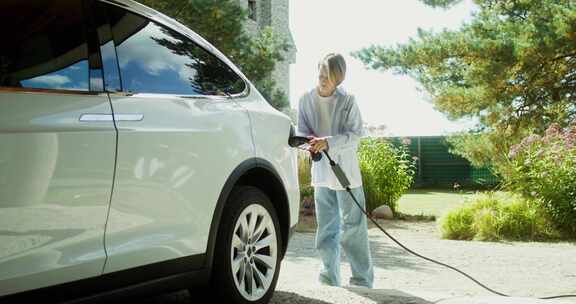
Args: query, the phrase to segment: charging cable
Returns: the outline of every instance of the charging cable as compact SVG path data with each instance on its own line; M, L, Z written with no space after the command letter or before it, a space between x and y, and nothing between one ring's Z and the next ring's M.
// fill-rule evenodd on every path
M511 297L509 295L499 292L488 287L471 276L464 272L452 266L424 256L410 249L404 245L387 232L387 231L372 218L360 204L355 197L350 188L350 182L341 168L330 156L326 150L324 150L324 155L328 158L331 167L338 180L352 198L359 209L389 238L406 251L418 257L428 261L445 267L455 271L466 277L485 289L494 294L505 297ZM576 297L576 295L559 295L557 296L542 297L538 299L554 299L561 298Z
M323 152L330 164L331 168L341 185L352 198L357 206L366 216L373 223L389 238L406 251L424 260L437 264L455 271L469 279L486 290L494 294L505 297L511 297L509 295L493 290L466 273L452 266L422 255L408 248L391 235L375 220L366 211L357 200L350 188L350 182L341 168L330 156L328 152L325 149ZM307 151L309 147L308 143L309 139L305 137L295 136L291 136L289 139L289 146L300 148ZM567 294L569 295L561 295L537 298L543 300L562 298L576 297L576 295ZM312 153L312 157L314 161L318 161L322 158L322 153Z

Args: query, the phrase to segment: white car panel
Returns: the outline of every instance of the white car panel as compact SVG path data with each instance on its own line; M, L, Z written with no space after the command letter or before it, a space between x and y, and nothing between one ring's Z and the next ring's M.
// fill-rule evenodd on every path
M118 121L118 166L106 236L106 246L109 257L105 269L106 273L164 260L205 253L213 214L219 196L225 182L232 171L241 163L254 155L249 119L245 111L234 102L228 99L185 98L166 95L139 94L131 97L111 97L115 114L142 114L142 121Z
M37 288L99 275L104 265L105 255L103 244L104 229L110 197L114 166L115 140L115 130L112 122L80 122L80 116L87 113L112 114L107 96L98 96L45 93L0 93L0 296L25 290L32 287Z
M298 223L300 192L298 178L298 174L297 153L295 149L288 146L288 141L291 123L290 118L285 114L274 109L269 103L265 102L263 97L241 101L240 104L247 109L250 116L254 135L255 148L256 156L271 162L273 166L277 171L281 178L288 196L290 211L290 227L294 227ZM255 94L260 94L254 89Z
M74 94L47 90L35 92L12 92L20 89L0 90L0 296L51 286L184 257L206 254L217 202L227 180L239 165L250 159L259 158L270 164L279 176L288 196L291 229L298 222L299 200L297 153L287 145L291 121L288 117L271 107L250 83L250 89L233 97L187 97L164 94L101 93ZM104 1L140 14L177 30L215 55L246 80L241 71L216 49L198 35L172 19L130 0ZM159 62L152 62L153 66L160 69Z

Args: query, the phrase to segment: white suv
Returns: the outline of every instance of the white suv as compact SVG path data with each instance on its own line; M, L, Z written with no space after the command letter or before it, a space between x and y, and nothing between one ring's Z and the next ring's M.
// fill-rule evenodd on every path
M288 117L272 108L238 69L216 49L192 31L162 14L129 0L1 0L0 5L0 26L2 33L0 52L0 301L26 302L41 295L43 303L108 295L138 287L151 291L156 287L163 290L189 287L198 282L208 283L224 298L236 303L266 303L272 295L290 235L297 222L299 194L296 155L288 145L290 122Z

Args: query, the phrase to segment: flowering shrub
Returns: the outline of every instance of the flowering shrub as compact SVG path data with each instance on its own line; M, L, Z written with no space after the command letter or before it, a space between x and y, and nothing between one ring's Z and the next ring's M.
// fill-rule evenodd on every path
M558 124L552 124L546 131L545 136L532 135L528 136L519 144L512 147L509 153L510 164L503 174L508 186L513 190L537 200L540 205L554 221L560 230L571 235L576 234L576 124L564 129L560 128Z
M388 205L393 211L396 211L397 201L404 192L409 188L412 183L415 172L415 167L414 162L405 146L396 147L385 140L372 138L366 138L361 141L359 148L359 158L366 200L366 207L369 212L378 207L384 204Z

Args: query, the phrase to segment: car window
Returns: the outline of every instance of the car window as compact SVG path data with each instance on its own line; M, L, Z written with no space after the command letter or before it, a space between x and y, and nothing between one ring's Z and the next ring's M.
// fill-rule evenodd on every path
M142 17L110 5L108 9L108 16L115 42L123 89L133 93L154 93L184 95L214 95L237 94L243 92L245 88L245 82L224 63L212 54L196 44L191 40L173 30Z
M2 43L0 49L0 86L6 87L50 89L89 91L89 74L88 51L86 40L86 29L83 22L83 18L81 1L69 0L1 0L0 5L0 27L2 31Z

